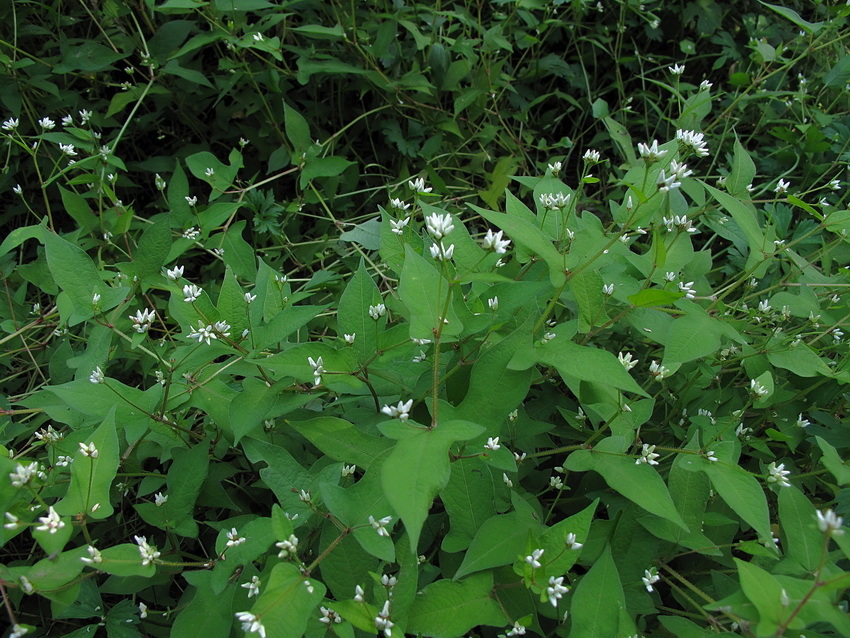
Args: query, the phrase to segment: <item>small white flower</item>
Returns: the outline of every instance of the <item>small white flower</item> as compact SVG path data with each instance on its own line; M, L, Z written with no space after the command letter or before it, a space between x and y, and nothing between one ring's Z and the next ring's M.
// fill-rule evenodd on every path
M392 516L386 516L382 518L377 520L371 515L370 515L368 519L371 526L376 531L379 536L389 537L389 533L385 527L390 524L392 520Z
M513 488L513 483L506 473L503 472L503 481L509 488Z
M19 527L20 519L16 516L10 512L5 512L5 517L9 522L3 525L5 529L14 530Z
M231 528L230 532L226 532L227 541L226 543L226 547L234 547L246 542L247 538L240 536L236 528Z
M160 492L157 492L154 496L154 500L156 507L160 507L166 503L168 499L168 495L164 495Z
M583 160L587 163L591 163L595 164L600 162L601 156L599 150L587 149L583 156Z
M545 209L556 210L562 210L568 207L571 200L571 194L566 194L559 192L553 196L551 193L543 193L538 197L541 204Z
M541 343L543 344L547 343L552 340L558 336L554 333L550 332L545 332L542 338L541 339Z
M750 437L749 435L753 432L752 428L746 427L741 422L736 429L735 433L737 437L742 438L747 441Z
M182 237L193 241L197 239L200 235L200 231L194 227L190 227L182 233Z
M450 260L452 258L454 249L454 244L451 244L447 249L441 241L439 244L432 244L429 249L432 257L437 260L446 261Z
M147 618L148 614L148 608L146 604L142 602L140 602L138 606L140 619L143 619Z
M206 168L204 173L206 177L212 177L214 174L214 169L210 167Z
M502 239L503 232L501 230L494 234L489 228L482 242L482 247L486 250L491 250L498 254L505 254L511 240Z
M509 637L525 635L526 633L526 628L518 622L515 622L511 630L506 633L505 636L507 638Z
M78 155L73 144L61 144L60 142L59 147L60 151L64 154L72 157Z
M83 108L79 113L80 118L83 125L87 124L92 116L92 112Z
M575 533L571 532L567 534L565 542L567 549L571 550L576 551L582 548L583 544L577 542L577 537Z
M39 517L39 521L43 524L36 527L36 531L46 531L51 534L55 534L60 529L64 527L65 523L51 505L48 510L48 515L45 517Z
M254 575L251 580L239 586L248 590L247 597L250 598L258 595L261 582L258 576Z
M676 138L682 145L691 150L699 157L704 157L709 155L709 151L704 140L704 134L689 130L680 130L682 129L676 131Z
M402 199L395 198L390 201L390 206L400 212L406 213L410 208L411 204L405 203Z
M668 67L668 71L675 76L681 76L685 69L685 65L676 63L673 67Z
M411 410L413 403L413 399L409 399L407 402L399 401L397 406L384 405L384 407L380 411L391 418L396 418L405 423L409 417L409 411Z
M23 192L22 186L20 184L16 184L12 189L14 193L20 196L22 196Z
M682 183L678 180L677 174L673 173L667 177L665 170L661 170L658 177L657 182L660 191L666 192L680 188Z
M425 184L424 178L420 177L413 180L409 180L408 185L411 190L418 194L426 194L432 191L432 187L426 187Z
M299 539L292 533L287 540L276 543L276 547L281 550L278 554L278 557L284 559L291 556L296 557Z
M808 419L804 419L802 413L800 413L797 420L795 424L798 427L803 428L808 427L811 423Z
M312 357L308 357L308 362L311 367L313 371L314 379L314 386L318 386L322 384L322 379L321 375L325 373L325 370L323 366L323 360L320 355L315 361Z
M244 299L247 304L251 304L256 298L257 296L256 294L252 294L249 292L245 292L244 295Z
M488 305L491 311L495 312L498 310L499 306L499 301L497 296L492 297L494 298L489 298L488 301Z
M518 409L513 409L508 415L508 419L512 422L516 421L518 417ZM519 462L525 459L527 453L523 453L521 456L517 453L513 453L518 463Z
M614 290L614 285L615 284L611 283L609 284L605 284L602 289L603 293L607 296L611 296L613 294Z
M175 281L183 276L184 270L183 266L178 265L171 269L166 269L166 274L168 278Z
M79 444L80 451L85 457L89 457L94 459L99 457L99 451L96 447L94 443L92 442L87 445L81 442Z
M309 491L309 490L300 489L299 498L302 502L306 503L310 503L311 501L311 495Z
M842 528L843 522L843 518L836 515L832 509L827 509L823 511L817 511L817 518L818 526L821 532L830 534L832 536L839 536L844 534L844 530Z
M354 343L356 337L356 333L353 333L349 334L344 334L344 341L348 344L350 345Z
M254 41L258 42L262 42L264 39L263 35L258 32L253 34L253 37Z
M450 214L441 215L434 213L424 219L428 231L436 240L440 240L449 234L454 228Z
M755 379L751 379L750 387L750 391L753 396L758 400L769 394L769 390L763 385Z
M649 145L642 143L638 143L638 151L642 158L649 162L654 162L659 160L666 156L669 150L659 148L657 140L653 140L653 142Z
M777 184L774 190L777 194L782 194L786 192L790 186L790 182L780 179Z
M95 292L92 296L92 304L95 308L98 305L101 298L101 296L99 293Z
M563 166L561 161L556 161L547 165L547 173L553 176L557 176L561 171Z
M394 234L401 235L404 233L404 229L408 224L410 220L410 216L398 221L390 220L391 230Z
M62 455L58 455L56 461L56 467L66 467L70 465L74 460L73 456Z
M265 628L259 619L259 617L252 613L245 611L247 612L239 612L235 614L237 618L242 624L242 630L245 632L254 633L258 633L261 638L266 638L266 632Z
M48 130L55 128L55 122L48 117L44 117L38 121L39 124L43 129Z
M337 613L330 609L320 606L320 612L323 616L318 620L326 625L330 625L332 623L339 623L343 620Z
M139 550L142 560L141 562L142 566L146 566L150 564L160 557L161 553L154 547L148 544L145 536L134 536L136 542L139 546Z
M13 624L11 633L9 634L9 638L21 638L30 632L29 628L16 623Z
M100 367L99 366L90 374L89 381L94 384L101 384L105 383L105 376Z
M199 298L203 291L200 287L194 284L188 284L183 286L184 302L191 303L195 301Z
M204 325L202 321L199 320L197 329L193 328L186 337L190 339L195 340L199 343L205 342L209 345L211 345L211 340L216 340L217 336L212 325Z
M655 459L660 457L660 454L654 452L656 446L654 445L643 444L641 455L634 464L638 465L645 463L651 465L658 465L659 463Z
M341 477L346 478L354 474L356 470L356 465L344 465L341 469Z
M790 487L791 485L787 478L791 473L789 470L785 470L785 464L780 464L777 466L775 462L771 462L768 467L769 476L766 480L770 483L773 482L777 483L780 487Z
M185 196L185 200L190 207L194 207L197 203L197 196Z
M240 147L243 148L249 144L249 140L246 139L242 137L240 137L239 142Z
M629 352L625 353L625 355L621 352L619 352L618 357L619 361L628 372L635 367L639 362L639 360L633 358L632 354Z
M666 366L660 365L654 359L650 365L650 373L656 380L660 381L670 374L670 370Z
M547 595L551 604L556 607L560 599L569 591L569 587L563 585L564 578L563 576L556 578L554 576L550 576L547 589Z
M693 281L689 282L679 282L678 285L679 291L685 293L685 298L690 299L694 299L695 297L694 282Z
M540 568L541 564L539 560L542 556L545 550L543 549L536 549L532 551L532 554L525 557L525 561L529 564L534 568Z
M87 564L98 564L103 562L103 558L100 551L92 545L87 546L88 558L84 557L81 557L81 561Z
M701 90L709 90L712 88L713 84L707 80L703 80L700 85L699 88Z
M500 437L488 437L487 442L484 447L489 450L494 451L498 450L501 446L500 447L499 441Z
M705 453L705 457L708 461L713 462L718 462L719 459L715 456L715 452L712 450L710 450Z
M375 305L370 305L368 312L370 317L377 322L378 319L386 314L386 306L382 303Z
M13 131L18 127L19 123L19 118L10 118L2 122L2 130Z
M152 322L155 317L155 311L146 309L137 311L135 315L130 315L129 317L134 324L134 328L137 333L144 333L149 329Z
M660 580L660 576L658 576L655 568L654 567L649 570L645 570L645 574L642 578L643 583L647 591L650 592L654 591L653 585Z
M836 178L829 182L828 187L833 190L840 190L841 187L840 180Z
M390 604L390 600L386 600L381 611L374 619L375 626L378 631L383 631L385 638L389 638L393 635L391 629L395 624L389 620L390 614L389 608Z
M565 487L563 481L560 476L554 475L550 477L549 484L550 487L557 490L561 490Z

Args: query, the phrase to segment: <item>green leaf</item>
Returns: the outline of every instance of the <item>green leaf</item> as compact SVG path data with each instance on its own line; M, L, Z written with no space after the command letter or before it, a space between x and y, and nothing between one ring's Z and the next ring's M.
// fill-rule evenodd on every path
M177 616L171 628L170 634L171 638L193 638L200 636L207 638L228 638L232 621L231 609L235 593L245 591L234 585L229 586L222 592L214 592L211 583L213 575L208 571L183 572L183 576L192 586L195 591L194 595L188 604Z
M824 75L823 81L825 86L830 87L845 87L850 79L850 55L843 55Z
M246 221L240 220L232 225L221 240L221 247L224 251L222 258L225 264L233 271L236 276L248 281L255 281L257 273L255 251L253 247L245 241L242 235L247 223ZM211 238L211 242L216 242L218 238Z
M668 329L665 345L663 364L668 365L688 362L705 357L719 349L722 329L718 320L701 311L695 311L679 317L672 321Z
M352 347L358 356L358 360L363 362L374 353L377 347L377 337L378 327L377 323L369 314L369 307L379 303L381 299L379 290L366 269L365 261L361 258L357 271L353 275L340 298L337 314L338 330L339 334L355 334L355 339Z
M687 526L677 511L666 485L656 470L648 464L636 464L632 456L626 456L620 451L624 442L621 437L610 437L601 441L592 451L580 450L571 453L564 463L564 468L576 471L584 471L590 469L600 474L609 486L647 511L670 521L686 530Z
M786 369L801 377L811 377L820 376L833 377L832 371L813 349L802 343L795 347L767 353L768 361L776 367Z
M111 517L114 511L110 499L110 489L119 467L119 447L115 419L116 410L114 406L102 423L88 438L85 444L94 444L97 451L97 457L85 456L78 448L71 466L71 479L66 496L54 506L58 513L71 516L82 515L88 518L99 520Z
M756 170L755 165L747 152L737 138L734 147L734 153L731 170L727 178L726 187L731 195L737 197L745 197L747 193L747 187L751 185L755 176Z
M783 588L772 574L753 564L734 558L738 571L742 589L744 593L757 609L759 617L758 627L755 633L759 636L772 636L777 631L778 625L791 612L781 604Z
M323 177L335 177L341 174L348 168L355 165L357 163L335 155L330 157L316 158L307 161L302 169L299 180L299 186L304 190L311 180Z
M97 218L91 210L87 200L75 192L67 190L61 186L58 186L64 207L66 211L80 227L84 233L89 233L98 227L99 222Z
M260 596L250 611L261 618L268 638L290 638L303 635L307 625L308 620L324 597L326 590L325 586L318 581L303 576L293 563L278 563L272 569L268 584L261 592ZM307 587L305 583L309 583L312 593Z
M299 494L300 490L307 489L311 482L311 475L292 456L285 448L256 439L244 438L241 444L246 454L251 461L264 460L269 466L259 471L260 475L275 495L284 510L292 513L307 512L312 511L300 501Z
M230 403L229 410L231 428L234 438L234 444L238 443L244 436L248 435L264 421L282 416L298 408L312 400L310 394L300 393L293 393L288 391L291 387L289 380L283 380L269 387L266 382L254 377L246 377L243 381L243 391L237 394Z
M340 235L340 241L355 242L359 244L364 248L368 250L379 250L381 246L381 221L377 219L371 219L356 226L352 229L344 232Z
M507 624L507 619L493 596L493 578L491 573L482 573L470 576L460 582L443 579L428 585L415 599L411 608L405 633L416 633L434 638L455 638L464 634L471 629L482 625L500 627Z
M445 552L453 553L466 550L481 527L496 514L494 498L495 490L494 480L490 470L484 465L480 458L460 458L453 464L449 482L440 493L440 498L449 517L450 527L442 542L441 547Z
M815 438L823 454L820 460L823 465L835 478L838 484L842 486L850 484L850 466L841 457L837 451L836 448L817 435Z
M139 241L132 263L133 273L140 278L159 276L164 263L170 251L172 240L170 225L167 217L162 217L155 223L147 227Z
M644 289L637 293L626 297L628 301L637 307L648 307L669 305L681 298L683 294L678 292L659 289Z
M779 507L779 520L783 530L782 539L786 555L797 561L808 573L814 573L818 567L823 547L823 536L816 525L817 515L815 507L807 497L795 486L780 489L778 497Z
M604 311L604 302L605 298L602 290L605 283L602 277L597 270L586 269L572 277L569 281L569 286L575 297L579 308L579 332L588 333L594 325L603 324L609 319Z
M443 322L442 315L446 300L452 293L449 283L431 264L413 250L408 243L405 247L405 259L398 290L399 296L410 314L410 338L433 339L442 322L442 336L451 337L461 334L463 326L454 309L453 304L449 303L445 317L447 323Z
M545 549L545 569L547 574L556 576L567 573L579 559L581 549L576 550L566 547L566 539L569 534L575 534L577 543L584 544L587 540L593 517L600 499L595 499L589 506L577 513L560 521L543 532L539 537L535 547Z
M577 585L570 604L570 616L572 620L572 627L569 638L600 638L604 636L617 636L619 627L619 610L625 609L625 600L619 575L611 553L610 546L606 545L601 555Z
M308 123L304 117L290 106L284 100L284 122L286 135L292 144L295 152L294 155L298 156L312 145L312 139Z
M339 418L327 416L303 421L287 421L288 425L301 434L317 447L323 454L337 461L347 464L354 464L363 469L368 469L376 457L393 445L389 440L368 434L360 430L350 422Z
M494 516L485 520L475 535L453 579L458 580L469 574L491 568L512 564L525 550L530 533L539 529L539 523L532 517L517 511L506 514Z
M58 285L69 297L75 309L75 315L81 319L87 319L93 315L93 293L99 293L102 297L107 294L107 289L90 257L79 247L63 239L51 232L44 232L43 237L46 250L47 262L54 279ZM108 308L103 298L99 306L104 309Z
M196 502L202 486L207 476L209 465L209 453L208 446L202 442L196 444L188 450L175 450L173 463L169 469L166 481L168 501L161 507L174 521L173 526L178 533L193 538L197 537L198 527L193 518Z
M556 338L536 348L537 359L540 363L555 367L563 378L582 380L615 388L644 396L648 396L625 369L616 356L604 350L576 344L566 339Z
M706 189L718 202L724 210L728 212L744 234L748 241L750 249L750 254L747 264L748 268L766 258L763 253L765 242L763 233L758 224L754 207L750 204L746 204L734 197L703 182L702 184Z
M449 447L455 440L465 440L481 433L483 427L461 421L446 421L430 429L421 429L405 424L404 437L399 440L382 467L383 488L387 499L403 521L411 541L411 551L416 552L421 529L435 496L446 486L450 477Z
M805 20L795 11L790 8L766 3L760 0L761 4L769 8L784 17L803 30L810 34L816 33L824 26L823 22L812 23Z
M540 229L532 223L520 217L498 213L470 205L481 216L495 226L503 230L514 243L525 248L529 251L536 254L546 262L550 271L550 281L555 288L561 287L567 279L564 270L564 258L556 249L552 243Z
M713 488L741 519L750 525L758 534L761 540L768 540L772 539L767 501L763 490L757 479L736 465L730 465L722 461L710 462L703 458L693 459L709 477Z
M209 184L211 188L209 199L210 203L218 198L231 187L238 174L239 169L243 166L242 157L238 151L231 152L229 159L230 165L225 165L211 153L207 151L202 151L189 156L185 160L187 168L197 178ZM210 168L213 172L210 176L207 172Z
M122 544L106 548L101 551L102 562L90 565L91 567L109 574L124 577L138 576L149 578L155 574L156 568L154 564L141 565L141 556L138 544ZM151 545L157 546L153 539L147 538ZM84 557L89 557L87 552Z

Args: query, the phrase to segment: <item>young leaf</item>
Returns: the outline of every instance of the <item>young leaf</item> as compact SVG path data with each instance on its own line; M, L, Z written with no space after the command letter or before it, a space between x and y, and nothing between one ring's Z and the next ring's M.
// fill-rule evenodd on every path
M309 618L324 597L326 589L322 583L310 578L305 578L293 563L278 563L272 569L268 584L250 611L259 618L265 628L268 638L289 638L303 635Z
M490 517L479 528L464 557L463 561L455 574L453 579L458 580L469 574L493 567L512 564L525 549L529 536L529 532L539 530L539 523L531 516L515 511L507 514Z
M415 599L410 611L406 633L417 633L434 638L452 638L463 635L472 628L483 625L500 627L507 624L507 618L492 595L493 577L490 572L470 576L460 582L443 579L428 585Z
M458 336L463 330L463 326L450 302L444 318L443 311L446 306L446 298L452 295L452 291L447 280L427 261L413 250L409 245L405 245L405 259L399 285L399 296L410 314L410 338L433 339L442 322L442 336L447 337Z
M577 585L570 606L570 616L572 620L571 638L598 638L604 636L617 636L619 625L619 610L625 608L625 600L619 575L611 553L611 548L607 544L601 555Z

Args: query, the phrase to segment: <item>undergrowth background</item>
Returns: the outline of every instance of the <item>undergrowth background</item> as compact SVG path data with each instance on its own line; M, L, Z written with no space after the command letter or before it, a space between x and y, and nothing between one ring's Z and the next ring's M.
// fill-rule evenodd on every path
M13 2L0 7L0 116L3 139L0 340L2 344L0 510L5 512L0 587L12 635L259 635L566 636L847 636L848 543L840 517L850 512L847 397L848 175L850 63L846 5L815 2L476 2L436 3L236 0Z

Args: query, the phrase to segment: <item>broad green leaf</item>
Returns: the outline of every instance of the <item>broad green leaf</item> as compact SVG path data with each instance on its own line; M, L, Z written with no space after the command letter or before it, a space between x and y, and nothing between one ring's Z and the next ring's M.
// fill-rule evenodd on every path
M36 526L30 529L34 540L36 540L43 550L48 555L57 555L62 551L73 533L73 524L69 517L60 517L62 527L55 529L50 529L38 530ZM43 516L47 516L48 513L44 511Z
M485 520L474 537L453 579L458 580L469 574L494 567L512 564L525 550L530 532L539 529L539 523L530 516L515 511L507 514L494 516Z
M588 507L548 528L539 536L535 547L545 549L545 569L547 574L557 576L567 573L578 560L581 550L570 549L566 544L566 539L569 534L574 534L578 543L584 544L587 539L593 517L600 499L595 499Z
M291 514L312 511L302 503L299 497L300 490L306 490L311 482L311 474L303 468L287 450L282 447L259 440L246 437L242 441L241 445L249 459L254 462L260 459L269 465L265 468L260 470L260 475L274 493L283 509Z
M566 275L564 271L564 258L557 250L543 232L534 224L520 217L498 213L470 205L481 216L495 226L505 231L507 237L517 244L536 254L545 261L550 270L550 280L553 286L557 288L563 285L566 280Z
M239 277L248 281L255 281L257 273L255 249L243 239L243 234L247 221L241 220L231 226L220 241L216 236L210 240L216 244L221 241L220 248L224 250L222 258L225 264Z
M782 539L782 545L787 555L796 561L811 574L818 568L823 546L823 534L818 530L816 509L809 499L795 486L780 489L778 497L779 507L779 520L783 530Z
M782 587L773 575L761 568L751 563L734 558L738 571L742 589L747 598L755 605L759 615L758 627L755 633L759 636L772 636L777 630L778 625L789 615L789 610L782 605Z
M436 270L434 266L419 255L407 244L405 248L405 259L398 290L399 296L410 314L410 338L433 339L442 322L442 336L451 337L461 334L463 326L450 302L444 318L443 311L446 306L446 298L452 294L448 281Z
M443 550L450 553L466 550L481 527L496 514L494 498L494 481L490 471L479 458L461 458L453 464L449 482L440 493L440 499L445 507L450 521L450 527L441 544Z
M149 578L155 574L156 568L154 564L142 565L142 560L138 544L122 544L106 548L101 550L102 562L89 565L90 567L106 573L122 577L139 576ZM147 536L147 540L152 546L158 547L154 539ZM90 558L87 551L84 557Z
M211 188L209 198L210 203L215 200L231 187L238 174L239 169L244 165L241 154L234 150L229 157L229 165L224 164L214 155L208 151L202 151L189 156L185 160L187 168L197 178L209 184Z
M760 0L760 3L774 11L805 31L809 34L815 34L824 26L823 22L812 23L805 20L793 9L783 6L766 3Z
M802 343L795 347L767 353L768 361L775 367L786 369L802 377L811 377L820 376L833 377L832 371L813 349Z
M670 305L682 297L682 293L659 289L644 289L637 293L627 297L628 301L637 307L646 307Z
M576 471L585 471L590 468L600 474L609 486L647 511L672 522L686 530L687 526L677 511L666 485L656 470L648 464L636 464L634 459L620 452L622 437L610 437L601 441L592 451L580 450L571 453L564 464L564 468Z
M58 186L62 201L66 211L74 220L85 234L94 230L98 225L98 219L91 210L87 200L80 195L61 186Z
M340 234L340 241L355 242L359 244L364 248L368 250L379 250L381 246L381 221L378 219L371 219L351 229Z
M705 357L719 349L721 332L718 320L702 312L693 312L675 319L670 323L665 344L663 364L667 365L691 361Z
M734 152L731 170L726 181L726 186L731 195L737 197L744 197L747 193L747 187L751 185L755 176L756 170L755 166L751 158L738 139L736 139L734 147Z
M102 296L100 307L104 309L111 307L104 298L109 294L92 260L82 249L51 232L44 231L43 236L48 266L58 286L68 295L75 309L74 316L81 320L89 318L93 315L93 296L96 292Z
M54 506L58 513L73 516L82 515L88 518L99 520L111 517L114 511L110 499L110 489L119 467L119 448L115 418L116 411L114 406L99 427L84 441L88 445L94 444L98 456L85 456L78 448L71 466L71 479L66 496Z
M573 620L569 638L597 638L618 636L619 620L619 610L625 608L625 601L619 575L611 553L611 548L607 544L601 555L577 585L570 604L570 616Z
M85 566L80 558L89 556L85 546L73 550L65 551L54 557L47 557L30 566L19 565L10 568L9 572L14 575L13 580L17 581L19 576L25 576L39 593L62 588L67 585L79 575Z
M363 469L368 469L374 459L380 454L392 446L391 441L365 433L348 421L334 417L327 416L303 421L287 421L287 424L305 437L326 455L335 460L347 464L354 464Z
M585 381L615 388L644 396L648 396L625 369L616 356L604 350L576 344L566 339L556 338L536 348L538 362L555 367L563 377Z
M170 632L171 638L195 638L200 635L206 638L227 638L230 634L230 628L232 620L231 609L235 595L246 591L234 585L228 587L222 592L215 592L211 586L212 572L202 570L182 573L183 577L193 586L194 596L176 617Z
M841 56L838 60L824 75L823 80L826 87L844 87L850 80L850 56L845 54Z
M167 502L161 506L174 521L174 528L180 534L191 537L197 537L197 525L193 518L196 502L202 486L207 476L209 464L209 453L208 446L202 442L196 444L188 450L174 450L174 461L169 469L166 481L167 488L165 493L168 497Z
M383 488L387 499L403 521L411 541L411 551L416 552L421 529L435 496L446 486L450 477L449 447L455 440L465 440L481 433L483 427L461 421L447 421L429 429L421 429L406 425L405 438L400 438L382 467Z
M358 269L351 278L340 298L337 314L338 330L339 335L348 334L354 334L355 338L352 347L358 355L358 360L362 362L374 353L377 347L377 341L378 323L369 316L369 307L375 305L381 301L379 290L366 269L365 262L361 259Z
M311 394L290 392L291 385L289 380L283 380L269 387L266 382L254 377L246 377L243 381L243 391L234 396L229 405L230 422L235 444L261 425L266 420L270 420L287 414L312 400Z
M290 638L303 635L309 618L315 611L325 595L326 589L322 583L316 580L304 577L293 563L278 563L272 569L268 584L261 591L259 598L250 610L254 614L261 617L268 638Z
M375 558L364 550L360 543L349 534L344 534L328 519L321 527L321 536L318 549L319 553L325 552L333 544L332 550L327 554L320 564L321 576L321 581L327 586L334 598L340 600L352 595L357 585L363 585L363 578L369 571L374 569ZM374 536L378 536L370 525L369 530Z
M679 616L659 616L658 619L665 629L678 638L709 638L715 636L716 632L701 627L692 621Z
M757 479L736 465L730 465L722 461L710 462L702 458L698 458L693 461L706 473L711 481L713 488L741 519L752 527L758 534L761 540L768 540L772 539L767 501L762 487Z
M299 185L302 189L306 188L310 181L317 178L326 177L335 177L341 174L348 168L355 165L356 163L341 157L335 156L330 157L316 158L308 161L302 169L299 180Z
M820 437L816 436L815 438L823 454L821 458L821 462L825 468L831 472L839 485L845 485L850 484L850 466L841 457L833 446Z
M605 283L602 277L597 270L585 269L569 279L569 286L576 299L579 309L579 331L586 333L590 331L593 326L603 324L609 319L604 310L604 300L603 287Z
M252 347L256 350L262 350L275 343L284 342L296 331L313 319L328 306L318 306L288 305L281 311L274 315L267 325L255 328L251 340Z
M410 611L406 633L416 633L434 638L455 638L478 626L491 626L500 627L507 624L507 618L493 596L493 578L490 572L472 575L460 582L444 579L428 585L415 599Z
M703 182L702 184L706 189L718 202L724 210L728 212L747 238L750 249L750 255L747 262L747 267L751 267L764 259L765 239L762 231L758 224L754 207L744 203L738 199ZM771 253L773 248L771 245Z
M277 540L287 539L292 532L292 526L290 521L284 517L289 526L282 530L283 525L276 525L272 519L268 518L256 517L246 523L240 524L237 530L240 536L246 538L246 542L233 547L226 547L228 527L221 530L216 540L216 550L219 555L226 550L226 560L217 561L213 570L213 577L210 582L215 593L220 593L226 590L232 580L234 572L241 571L242 566L256 560L270 549ZM273 512L282 510L277 506L273 506Z
M167 217L163 217L153 224L147 227L141 237L133 258L132 266L135 275L140 278L151 277L159 275L170 249L172 241L170 226Z

